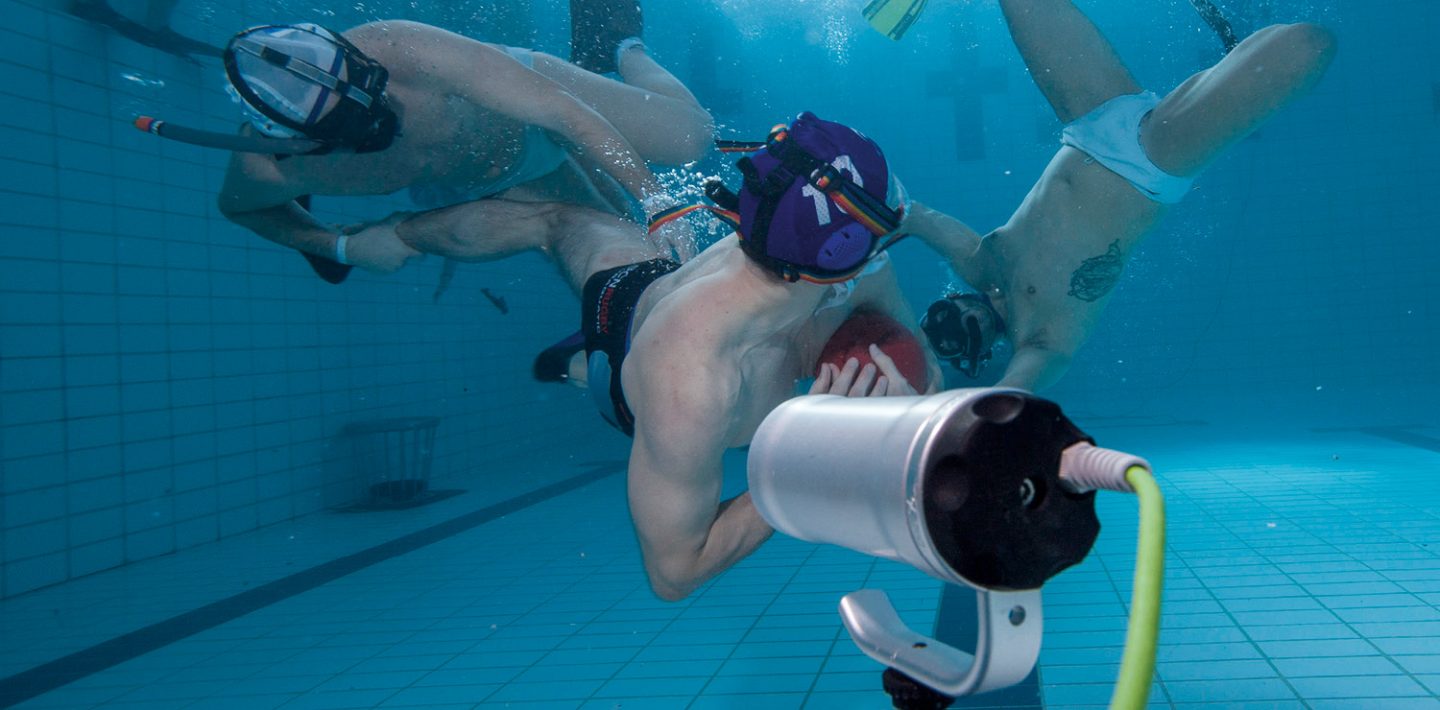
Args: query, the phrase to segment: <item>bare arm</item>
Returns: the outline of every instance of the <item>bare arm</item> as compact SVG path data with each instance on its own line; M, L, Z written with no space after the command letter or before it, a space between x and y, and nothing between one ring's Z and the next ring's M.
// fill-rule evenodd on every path
M636 430L628 470L628 491L632 516L652 588L661 599L678 600L758 548L773 532L760 516L747 493L722 502L722 456L731 437L740 397L739 375L723 347L711 347L715 341L702 319L685 317L696 309L674 304L650 315L637 337L623 370L626 396L636 415ZM691 338L675 339L676 334L691 333ZM672 336L662 340L658 330Z
M275 243L326 258L334 258L338 233L317 221L294 200L302 193L286 185L270 157L251 154L235 153L231 159L218 200L218 207L222 214L232 221Z
M991 280L980 252L982 238L977 232L962 222L946 214L915 201L905 218L902 231L919 238L944 258L961 278L974 287L980 288Z
M637 427L628 470L628 487L631 512L652 588L659 597L671 601L682 599L704 582L753 552L773 533L754 507L748 493L721 502L724 422L715 421L714 411L729 409L707 397L721 392L684 392L684 388L651 398L642 394L631 402L637 413ZM683 377L695 378L688 367ZM691 383L705 390L705 383ZM670 404L659 400L672 397Z
M287 183L276 168L273 159L268 156L236 153L232 157L218 201L219 210L233 222L275 243L321 257L340 261L337 246L340 235L338 231L318 221L295 200L301 192ZM419 256L419 252L394 239L377 238L375 234L367 233L348 237L344 262L378 273L392 273Z
M1072 358L1069 354L1034 345L1023 344L1018 346L1006 369L1005 374L997 386L1018 388L1033 392L1045 389L1053 385L1068 369Z

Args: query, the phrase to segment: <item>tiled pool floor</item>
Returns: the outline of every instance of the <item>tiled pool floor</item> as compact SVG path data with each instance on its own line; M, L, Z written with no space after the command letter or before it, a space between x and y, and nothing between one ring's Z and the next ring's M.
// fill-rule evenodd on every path
M270 582L470 513L472 525L316 584L296 586L250 612L214 617L201 631L55 688L18 706L26 708L362 708L366 707L743 708L887 708L877 665L854 650L834 611L839 595L862 586L886 587L913 626L933 625L942 586L912 569L782 537L681 604L659 602L647 590L626 511L617 454L609 452L502 487L487 487L405 515L315 515L293 525L109 572L0 603L0 660L13 690L17 673ZM1440 708L1440 451L1440 427L1235 433L1187 421L1159 428L1114 421L1088 427L1101 443L1145 455L1155 464L1168 499L1169 547L1165 613L1153 707ZM1101 495L1102 539L1087 561L1046 587L1046 635L1040 675L1046 707L1105 706L1121 650L1134 546L1134 503L1122 495ZM585 471L594 479L534 505L475 519L473 512Z

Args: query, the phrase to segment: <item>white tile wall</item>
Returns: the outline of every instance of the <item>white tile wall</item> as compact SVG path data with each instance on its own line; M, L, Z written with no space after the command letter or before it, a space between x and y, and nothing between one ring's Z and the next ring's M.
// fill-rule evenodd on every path
M565 437L550 425L556 412L584 401L528 382L529 357L573 326L573 300L538 257L464 268L442 304L428 302L440 264L433 261L391 278L358 275L338 289L316 281L298 257L227 224L212 208L225 156L139 134L126 123L142 110L220 129L236 121L213 64L200 68L19 0L0 0L0 127L0 511L0 595L10 595L143 556L191 546L322 508L339 475L332 437L347 420L413 414L444 416L435 458L436 477L493 466L502 455ZM1338 30L1342 52L1318 89L1216 165L1138 253L1105 320L1053 396L1072 410L1096 415L1301 416L1322 421L1414 420L1439 385L1440 305L1430 284L1440 245L1435 238L1438 141L1432 93L1440 61L1427 33L1440 11L1426 0L1369 7L1303 5L1282 20L1319 16ZM843 54L802 39L778 73L768 43L804 29L787 24L758 39L737 32L725 48L743 109L723 127L728 137L750 137L805 108L854 123L881 141L913 194L987 229L1003 223L1055 149L1036 138L1058 132L1010 45L991 3L938 8L901 44L858 33ZM1213 43L1183 7L1125 8L1089 4L1144 82L1164 90L1214 55ZM954 162L952 99L926 95L933 74L952 70L951 30L968 22L981 69L1000 69L1007 89L982 98L986 160ZM217 43L252 20L291 19L275 2L185 6L181 30ZM946 277L935 257L908 243L896 251L909 298L920 308L938 293ZM390 206L321 199L322 215L346 221ZM513 312L500 317L477 292L484 286L506 295ZM683 32L658 32L658 50L684 56ZM684 28L683 16L651 11L659 28ZM564 39L545 25L541 43ZM166 82L149 87L124 75Z
M529 382L530 357L575 327L575 300L539 257L464 268L441 304L429 300L441 265L435 260L391 278L355 274L342 288L321 284L299 258L229 224L212 207L227 156L142 135L127 124L139 112L223 129L239 119L213 62L202 68L130 43L79 20L15 0L0 0L0 74L4 74L0 139L0 548L0 597L240 533L319 510L355 493L333 436L349 421L400 415L441 416L433 469L438 487L450 476L492 466L504 452L565 435L546 426L555 413L581 401ZM183 30L217 43L252 21L278 19L276 7L254 3L229 8L184 8L178 21ZM321 200L316 202L324 218L348 222L386 212L395 202ZM479 293L486 286L507 297L513 313L501 317Z

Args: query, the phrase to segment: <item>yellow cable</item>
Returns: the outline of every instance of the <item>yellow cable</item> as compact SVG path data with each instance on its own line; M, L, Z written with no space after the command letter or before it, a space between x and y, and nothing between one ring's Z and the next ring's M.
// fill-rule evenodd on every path
M1164 500L1149 470L1142 466L1133 466L1126 471L1125 478L1137 495L1139 502L1139 539L1126 646L1110 706L1110 710L1140 710L1146 707L1153 679L1159 628L1160 606L1164 572L1165 525Z

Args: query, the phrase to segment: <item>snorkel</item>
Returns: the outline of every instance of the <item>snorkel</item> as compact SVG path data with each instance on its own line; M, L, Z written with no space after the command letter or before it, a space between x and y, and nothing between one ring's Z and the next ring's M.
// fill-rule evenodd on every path
M958 697L1005 688L1026 679L1036 664L1043 638L1042 584L1087 556L1100 530L1095 505L1097 489L1136 493L1140 503L1139 543L1126 645L1110 709L1139 710L1146 706L1154 670L1164 558L1164 504L1145 460L1122 452L1099 448L1052 403L1015 388L974 388L913 397L854 398L831 395L800 396L784 402L767 416L753 437L747 463L749 494L759 514L776 530L806 541L833 544L914 566L934 578L976 591L978 633L972 654L907 627L882 589L864 589L845 594L838 604L842 622L860 651L887 667L882 681L898 708L945 708Z
M951 293L932 303L922 318L920 325L937 357L944 360L971 379L977 378L992 357L994 343L1006 333L1005 322L986 295L977 293Z
M823 120L806 111L790 124L775 125L765 142L716 141L721 152L750 154L736 161L744 180L738 195L717 180L706 183L706 195L717 206L701 205L679 206L656 214L650 221L650 232L673 220L700 209L710 210L735 231L747 256L787 282L838 283L854 277L870 261L903 237L899 230L904 214L904 189L890 172L882 151L873 141L848 126Z
M248 29L234 36L225 49L224 58L229 91L242 104L258 134L240 135L189 128L148 116L138 116L133 125L140 130L181 142L239 152L279 155L318 155L341 149L361 153L385 150L398 134L399 120L385 93L389 72L338 33L306 22L298 25L267 25Z

